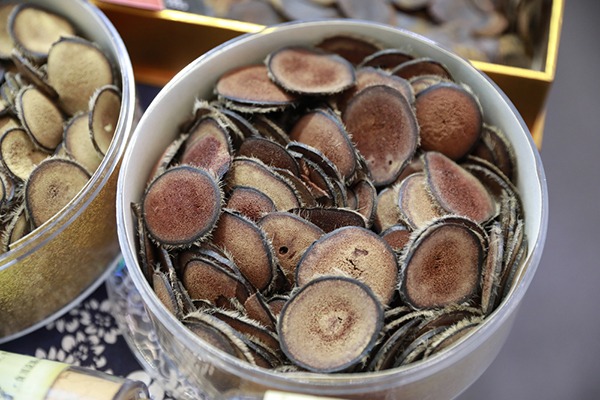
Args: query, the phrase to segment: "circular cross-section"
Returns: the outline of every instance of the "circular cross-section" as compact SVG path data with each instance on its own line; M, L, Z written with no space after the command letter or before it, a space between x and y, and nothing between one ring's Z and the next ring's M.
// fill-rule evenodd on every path
M417 94L415 104L417 120L420 127L421 148L426 151L438 151L454 160L460 159L470 150L480 137L483 121L481 108L475 96L459 85L449 82L444 82L431 86Z
M483 257L483 247L482 242L478 235L469 228L461 224L435 222L425 229L412 245L408 252L404 267L400 291L406 302L418 309L443 307L450 304L460 304L473 296L478 288Z
M323 236L308 248L299 263L296 272L296 283L301 286L322 275L348 276L357 279L368 285L383 304L387 304L391 301L397 281L398 267L394 252L384 240L372 232L364 228L352 226L347 226L335 230Z
M358 362L373 346L383 323L383 313L382 306L368 287L356 280L342 277L322 277L311 282L298 291L286 304L279 315L278 331L282 349L289 358L302 367L315 372L331 372L344 370Z
M222 195L218 184L212 176L203 169L187 166L181 166L169 169L153 181L146 191L142 204L143 217L148 231L152 237L162 244L169 246L186 246L200 240L212 230L218 218L221 208Z

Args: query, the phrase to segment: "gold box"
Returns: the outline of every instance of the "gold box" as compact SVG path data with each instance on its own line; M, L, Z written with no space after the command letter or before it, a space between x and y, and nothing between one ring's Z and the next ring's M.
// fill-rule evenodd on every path
M162 86L184 67L199 56L218 45L241 34L258 32L265 27L256 24L218 18L172 10L161 10L157 11L120 5L100 0L91 0L101 9L117 28L127 47L133 64L136 80L141 83ZM528 69L477 61L470 61L478 68L489 76L507 95L514 104L532 133L536 145L541 149L545 116L545 102L555 75L564 4L564 0L552 0L549 10L547 29L542 45L544 54L541 60L539 69Z

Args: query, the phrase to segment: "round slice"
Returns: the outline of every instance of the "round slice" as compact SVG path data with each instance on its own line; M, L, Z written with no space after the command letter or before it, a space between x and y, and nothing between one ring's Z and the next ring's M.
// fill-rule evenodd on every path
M484 315L489 315L493 310L496 303L496 299L498 295L503 263L504 249L504 239L501 228L500 223L495 223L490 227L489 238L489 245L487 250L486 257L482 272L481 283L481 309Z
M18 72L23 76L26 81L30 82L41 91L49 98L55 99L59 96L54 89L46 82L45 73L40 68L35 65L19 51L17 49L13 49L11 53L11 58Z
M243 303L250 295L244 283L238 277L221 267L203 260L197 259L193 259L185 264L182 275L182 282L192 299L202 299L207 300L216 305L221 300L226 300L234 298Z
M409 81L413 89L415 96L421 92L429 87L448 80L438 75L418 75L413 77Z
M27 180L35 166L45 159L49 157L48 153L39 151L25 130L21 128L11 128L5 132L0 140L0 158L2 162L11 175L23 181Z
M339 56L321 51L317 49L297 46L285 47L270 54L266 61L270 76L276 83L287 91L309 95L324 95L338 93L348 88L355 83L354 67L346 60Z
M356 211L345 208L336 208L308 207L306 208L302 208L290 210L291 212L295 213L314 224L327 233L339 228L347 226L366 227L366 222L363 216Z
M280 123L275 120L272 115L264 114L256 114L252 119L252 123L254 127L257 131L260 136L267 139L271 140L283 146L287 145L290 140Z
M401 219L400 210L398 204L398 192L399 186L395 185L386 188L380 191L377 197L375 208L373 225L375 232L383 232L388 228L398 223Z
M267 67L261 64L256 64L233 69L227 72L220 77L215 87L215 93L222 99L231 104L231 102L253 106L271 109L279 109L293 104L296 96L284 90L271 81L269 77Z
M5 71L3 68L0 72L2 72L3 83L0 86L0 102L2 111L2 115L8 114L9 112L14 114L16 106L15 105L17 93L18 93L21 87L17 81L16 82L15 73L10 71Z
M407 318L400 323L399 322L397 327L384 335L381 339L381 343L376 347L375 351L370 354L370 361L367 367L367 371L379 371L387 369L392 366L400 351L406 346L412 337L412 332L421 320L416 316L413 318Z
M179 318L181 315L181 311L177 299L175 292L167 275L167 274L161 271L154 271L152 278L152 286L154 291L158 298L168 311L172 314Z
M316 47L332 53L338 54L355 65L359 64L368 56L382 49L381 47L373 42L361 37L352 36L345 34L341 34L325 38L315 46Z
M297 285L301 286L322 275L339 276L348 276L359 280L371 288L382 304L389 304L393 296L398 276L398 266L395 254L386 242L374 233L364 228L350 226L337 229L323 236L309 247L298 264L296 272L296 279Z
M219 107L216 114L218 119L225 123L235 148L239 148L241 141L252 136L259 136L259 133L246 117L239 113L224 107Z
M300 366L314 372L328 372L343 371L360 361L371 349L383 324L383 308L374 294L367 286L356 280L343 277L324 277L315 280L303 287L286 303L281 312L277 328L282 349L289 359Z
M221 321L207 314L196 313L191 316L187 316L182 322L191 332L206 342L218 349L228 354L243 360L250 362L250 358L246 355L250 351L246 349L246 354L240 348L240 344L244 342L232 332L225 333L224 331L234 331ZM215 321L221 324L221 331L215 327ZM197 316L202 315L201 318Z
M0 7L0 59L9 59L11 56L11 52L14 46L14 44L10 34L8 26L10 14L17 5L15 4L2 4Z
M410 60L403 63L391 70L392 74L406 79L410 79L417 76L426 75L434 75L442 77L442 78L452 80L452 77L450 73L444 65L438 61L428 58L419 58Z
M480 140L473 152L473 155L484 159L497 166L513 183L515 179L516 163L516 159L514 151L510 142L499 128L495 126L484 124Z
M406 302L416 309L443 307L450 304L459 304L470 299L476 292L478 288L483 259L484 249L481 238L465 225L450 223L434 223L422 231L410 244L402 265L402 279L400 283L400 292Z
M158 242L166 246L185 247L201 241L212 231L220 214L222 197L221 190L215 178L205 170L189 166L180 166L169 169L153 181L146 190L142 203L142 213L149 234Z
M200 246L191 248L179 253L178 262L180 269L188 262L193 259L199 259L204 260L220 267L238 276L241 276L239 269L228 254L226 254L224 250L216 246L211 242L205 242Z
M154 179L166 171L170 167L174 166L176 163L176 156L178 156L181 148L183 147L188 136L188 133L181 133L165 148L160 156L155 163L149 175L147 183L149 183Z
M425 169L430 190L439 205L448 212L467 217L479 223L489 220L496 214L496 204L494 199L485 187L475 176L441 153L435 152L428 152L424 154Z
M228 184L230 187L241 186L246 186L255 188L265 194L272 200L275 205L277 210L288 210L299 206L300 203L293 188L284 177L279 174L259 160L254 158L241 157L237 157L232 164L231 170L228 175Z
M67 124L64 131L64 144L67 154L78 162L83 166L91 173L96 170L102 161L102 156L97 150L93 143L89 128L89 118L87 113L81 113L73 117Z
M61 141L63 136L63 120L62 113L52 101L36 88L31 85L20 90L16 97L16 107L20 121L37 145L43 149L49 151L53 151Z
M439 151L454 160L462 159L474 145L480 137L483 121L481 106L475 96L462 86L449 82L443 82L429 87L418 94L415 101L416 115L420 128L421 147L426 151Z
M224 127L215 119L209 117L201 118L192 129L185 143L185 147L180 158L181 163L203 168L211 172L221 178L230 168L232 160L231 151L232 153L229 135Z
M482 311L478 308L467 305L450 305L438 310L435 310L432 315L426 318L419 326L417 334L419 336L423 333L437 327L448 327L466 318L477 317L482 317Z
M286 169L276 168L272 168L275 172L285 178L288 184L293 188L296 195L300 203L304 207L314 207L318 204L316 200L307 186L304 182L299 175L295 175L290 171Z
M321 150L308 144L295 141L293 141L287 144L286 148L298 162L300 167L300 175L306 175L306 171L302 169L302 160L306 160L310 163L315 165L329 179L341 181L343 179L338 168L336 166Z
M386 70L390 70L407 61L414 59L415 57L399 49L389 48L380 50L368 56L361 62L360 67L371 67Z
M25 200L28 214L34 226L38 227L51 218L74 198L88 181L90 177L89 173L81 166L73 161L57 158L52 158L46 160L38 165L31 173L25 187Z
M429 343L435 335L440 333L447 329L446 327L437 327L423 333L413 340L412 342L408 343L401 353L397 355L396 359L393 365L394 368L409 364L422 359Z
M242 143L238 151L238 155L240 156L257 158L267 165L276 168L286 169L298 177L299 171L296 161L282 145L272 140L261 137L248 137Z
M229 210L224 210L213 233L212 242L223 249L230 255L244 277L258 290L265 291L275 281L276 271L273 253L265 233L252 221Z
M428 347L424 356L428 357L441 351L456 343L469 334L481 324L483 320L480 316L472 316L464 319L452 325L445 330L437 334L431 339Z
M356 85L342 94L341 94L337 102L338 107L340 110L344 110L349 100L356 94L363 90L364 88L377 85L382 85L389 86L397 90L404 95L409 103L413 105L415 98L412 87L408 81L397 76L392 75L385 71L378 68L370 67L363 67L356 70Z
M195 334L217 348L248 362L254 365L254 360L248 347L241 334L227 324L209 313L198 311L186 315L182 322L186 326ZM206 328L211 328L218 332L206 332ZM227 341L224 343L220 337L214 337L224 335Z
M396 253L401 253L401 252L409 241L411 236L412 232L408 227L402 224L396 224L391 226L381 233L381 237L385 240Z
M347 180L354 174L356 163L355 151L349 136L339 118L332 113L324 110L316 110L305 114L295 123L289 133L290 139L300 142L315 148L323 153L337 168L343 178Z
M244 308L248 317L252 319L257 321L270 330L275 331L276 327L276 318L272 313L269 307L265 298L258 292L254 292L244 303Z
M407 223L414 229L418 229L424 227L430 221L448 213L441 208L437 201L430 192L426 174L421 172L412 174L405 178L399 185L398 198L398 205L403 220Z
M139 255L138 259L140 267L144 276L150 284L152 282L152 278L156 257L157 250L147 234L146 228L143 222L140 203L131 203L131 210L134 217L134 222L136 229L136 249Z
M5 183L9 178L2 172L0 172L0 206L4 206L6 202L7 204L8 202L8 188L7 188Z
M258 322L236 311L216 309L211 314L230 325L234 329L249 339L257 341L270 350L275 354L279 352L280 346L279 342L275 334Z
M62 37L75 36L75 30L72 24L66 19L58 15L31 4L20 4L11 14L8 29L12 39L17 46L31 57L38 59L43 59L47 56L51 45Z
M337 180L331 178L318 163L312 161L307 157L294 152L291 154L295 155L301 171L300 177L303 182L320 204L328 206L346 206L346 201L345 192L341 192L339 187L336 183ZM328 159L326 162L332 165Z
M394 181L400 173L402 169L412 158L416 150L419 136L419 130L415 116L410 105L404 96L396 90L386 86L377 85L366 88L356 95L348 104L342 115L342 119L358 150L365 158L375 186L384 186Z
M276 319L277 319L282 309L289 298L290 297L286 294L279 294L271 297L267 300L267 304L268 304L270 310Z
M276 211L275 205L271 199L264 193L252 187L236 186L231 192L226 204L226 208L236 211L247 217L253 221L257 221L266 214Z
M10 207L14 199L21 194L17 182L13 178L13 177L6 173L0 168L0 185L2 188L2 202L0 202L0 208Z
M66 113L73 115L80 111L88 111L89 101L96 90L104 86L113 84L114 77L111 62L97 46L87 40L77 37L64 37L53 44L48 55L47 66L47 81L58 93L61 106Z
M115 132L119 117L121 105L121 98L119 89L112 85L107 85L102 87L95 91L90 100L89 107L90 111L89 116L89 128L94 146L101 155L105 155L107 152Z
M22 204L13 214L5 227L1 238L2 250L5 252L10 250L31 231L31 226L28 218L26 214L25 208Z
M324 231L310 222L294 214L286 212L275 212L264 216L258 223L272 243L275 255L288 280L293 284L295 280L296 267L307 248L314 242L324 235Z
M366 222L366 227L370 228L372 224L374 217L377 198L377 192L370 179L360 179L350 188L356 199L356 209L364 218Z
M0 95L0 132L6 132L9 128L21 127L20 122L13 115L8 112L8 109L4 109L5 113L2 112L2 104L4 104Z

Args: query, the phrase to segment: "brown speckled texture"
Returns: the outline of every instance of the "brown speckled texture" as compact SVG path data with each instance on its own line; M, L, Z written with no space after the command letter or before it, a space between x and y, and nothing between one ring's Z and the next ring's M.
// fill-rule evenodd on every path
M218 246L223 248L232 256L234 261L244 276L257 288L261 290L266 288L270 284L274 274L273 254L267 243L264 232L255 224L246 218L237 215L231 212L225 211L221 216L213 233L213 242Z
M266 67L263 64L238 68L227 72L218 82L216 86L216 92L221 96L236 101L254 104L286 104L293 101L294 96L285 92L272 82L268 76Z
M481 264L483 257L483 248L478 238L463 225L444 225L436 228L427 229L418 240L418 244L409 256L403 273L402 290L407 300L416 307L434 308L468 300L475 292L478 286Z
M237 211L254 221L258 221L264 214L276 211L275 210L275 206L272 200L263 193L256 189L249 187L238 186L232 190L226 205L227 208Z
M295 93L317 94L338 93L351 86L355 80L354 71L350 63L341 57L319 52L312 49L297 47L288 47L272 53L267 62L272 78L281 86Z
M52 314L69 303L72 299L82 292L106 270L107 266L119 253L116 231L116 219L107 216L115 216L115 200L117 173L111 175L106 185L83 213L73 223L38 250L22 260L20 265L12 266L0 272L0 335L6 336L17 332Z
M368 285L383 304L388 304L392 298L397 278L398 267L394 253L384 241L376 235L366 229L357 227L345 227L330 233L318 240L308 249L298 265L296 278L299 287L324 274L330 274L353 277Z
M495 202L488 191L478 179L455 162L440 153L434 152L429 152L424 155L428 181L431 191L438 203L446 210L482 223L491 218L495 212Z
M420 128L421 147L427 151L439 151L454 160L461 158L469 151L480 136L482 125L482 117L480 108L474 97L468 92L456 84L446 83L440 83L425 89L417 95L415 105L417 118Z
M279 318L278 331L283 351L298 364L315 371L331 371L342 370L362 357L374 342L382 324L383 314L381 306L370 291L355 281L345 278L328 277L316 280L304 286L285 306Z
M364 156L376 186L382 186L393 182L400 173L402 168L412 157L416 149L418 141L418 128L412 109L404 97L397 91L385 86L373 86L363 90L352 99L342 115L342 119L358 150Z
M159 242L168 245L181 245L201 239L213 229L219 215L222 196L218 184L206 171L191 167L183 166L169 169L152 183L147 190L142 203L144 220L149 233Z

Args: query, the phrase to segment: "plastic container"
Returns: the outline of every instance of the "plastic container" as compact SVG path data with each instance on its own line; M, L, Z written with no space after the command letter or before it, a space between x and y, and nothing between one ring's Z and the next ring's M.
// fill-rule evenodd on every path
M118 170L125 148L133 128L136 108L135 85L132 66L125 46L115 28L99 9L85 1L60 0L56 1L32 0L31 2L63 16L72 21L81 35L101 46L118 70L122 95L121 109L113 140L101 164L78 195L51 219L25 238L9 252L0 255L0 342L8 341L44 325L67 311L73 305L93 291L107 276L112 262L119 253L115 215L115 201Z
M329 20L325 21L293 23L265 29L260 33L247 35L216 48L192 62L164 87L146 111L134 133L126 153L118 182L117 211L119 239L127 270L110 280L112 297L117 301L117 315L132 348L152 375L179 398L192 398L200 394L217 399L237 399L242 394L261 400L266 389L349 399L448 399L456 397L480 376L495 358L507 338L520 304L539 264L546 233L548 213L546 182L539 155L528 130L515 108L494 83L464 60L438 47L432 42L417 35L381 25L359 21ZM479 97L489 123L496 125L506 133L514 146L518 162L518 185L523 201L529 245L528 253L508 296L480 327L444 351L426 360L395 369L374 373L352 373L328 375L311 373L282 374L254 367L222 353L193 335L162 305L141 273L135 251L135 230L129 204L140 199L152 166L163 150L178 134L178 125L188 117L195 98L210 98L215 80L225 71L238 66L262 61L268 53L285 45L317 43L322 38L341 33L350 33L372 38L386 46L404 49L421 56L431 57L444 63L456 79L469 85Z

